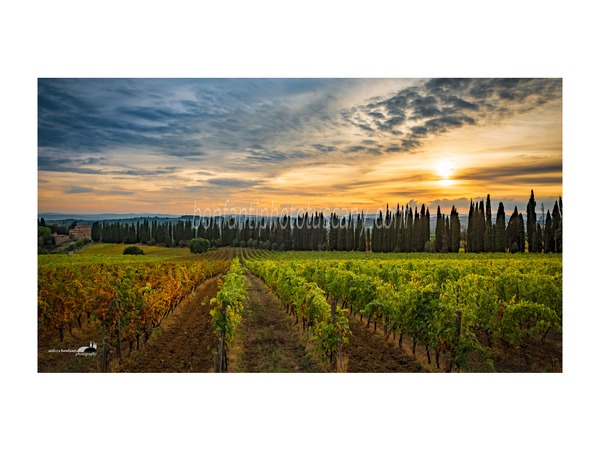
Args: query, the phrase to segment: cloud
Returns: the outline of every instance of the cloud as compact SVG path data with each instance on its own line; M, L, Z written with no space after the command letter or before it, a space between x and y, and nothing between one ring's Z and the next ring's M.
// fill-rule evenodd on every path
M483 124L531 109L560 98L562 83L560 79L433 79L363 101L354 96L351 105L342 107L340 99L355 87L377 84L375 80L337 79L39 79L38 84L38 135L41 169L88 174L107 172L76 158L85 155L108 158L111 152L140 153L175 158L190 162L207 162L221 169L233 169L243 161L249 164L279 164L287 160L317 160L339 151L357 154L379 155L385 152L411 152L420 147L425 140L461 127ZM334 139L347 127L359 130L360 134L342 146L334 145ZM62 156L75 162L71 165L45 161L49 149L59 149ZM374 144L384 141L385 147Z
M158 167L151 169L147 169L123 166L123 164L110 163L108 157L85 157L71 156L67 151L63 157L60 152L47 150L45 155L40 152L38 156L38 170L46 172L55 172L72 173L88 175L105 175L143 177L148 177L160 175L171 175L181 170L180 166L172 166Z
M476 181L504 181L515 180L525 177L536 183L550 182L554 183L562 180L562 161L556 161L543 161L540 163L530 163L522 165L517 164L513 164L505 166L499 166L483 170L480 168L472 168L461 170L459 176L461 180Z
M530 111L551 102L559 102L562 98L562 79L433 79L419 85L407 87L386 98L372 99L364 104L351 107L340 112L341 118L348 123L366 132L368 136L386 135L394 144L391 148L409 151L419 147L424 140L465 126L484 125L496 122L515 115Z
M105 190L107 191L102 191L100 192L107 195L126 196L131 196L135 194L137 194L136 193L132 191L114 190Z
M38 165L41 194L48 187L43 180L48 180L66 195L86 193L126 196L139 189L139 196L159 194L174 204L182 193L202 193L207 202L218 196L234 196L235 192L250 192L258 185L263 192L294 196L310 195L311 186L291 190L282 183L261 183L285 173L312 173L321 166L340 162L346 167L361 167L362 172L377 172L391 156L427 151L432 138L467 127L495 125L508 118L544 106L560 106L562 83L561 79L441 79L419 80L317 79L39 79L38 84ZM507 168L499 167L492 171L460 171L466 181L502 180L506 184L512 180L555 183L562 172L561 163L527 159ZM404 189L403 185L381 184L387 173L362 190L351 183L339 187L340 195L354 188L356 198L376 195L365 192L373 187L383 199L383 192ZM426 193L406 185L411 196L418 198ZM536 153L556 152L559 144L550 149L536 147ZM528 141L520 152L532 156ZM131 180L111 189L116 180ZM143 178L156 181L151 187ZM485 141L482 150L491 146Z
M84 174L104 174L110 172L103 168L85 163L76 157L86 154L105 157L107 167L115 154L131 155L131 170L137 170L136 155L140 161L147 155L177 159L192 164L203 161L209 169L236 170L241 163L253 166L276 165L288 160L314 161L338 150L326 136L340 127L338 101L352 86L365 85L365 80L337 79L39 79L38 84L38 141L40 170L61 171ZM65 161L52 154L57 149Z
M97 195L102 195L115 196L113 195L122 196L129 196L135 194L135 192L129 191L125 191L116 189L100 190L85 186L71 186L63 191L67 194L73 194L90 193L92 192Z
M208 185L224 187L244 188L256 186L262 183L260 180L246 180L231 178L214 178L206 181Z
M57 172L67 172L83 174L99 174L103 173L102 170L95 168L85 167L94 164L99 164L102 160L99 158L90 158L68 157L49 155L44 155L40 153L38 156L38 171Z
M93 192L94 190L93 188L81 186L71 186L66 189L65 188L65 193L69 194L73 194L86 193Z
M382 147L381 145L367 145L369 146L361 145L352 145L354 146L349 146L344 149L345 152L355 155L379 155L383 152L381 151Z
M336 149L336 147L335 146L319 144L313 144L312 147L321 152L329 153L335 151Z
M357 145L355 146L351 146L346 149L347 152L353 153L364 152L368 150L368 147L366 147L361 145Z

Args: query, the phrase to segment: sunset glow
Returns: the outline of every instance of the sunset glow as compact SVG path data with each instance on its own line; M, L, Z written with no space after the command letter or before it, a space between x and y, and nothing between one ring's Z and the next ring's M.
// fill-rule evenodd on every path
M469 201L491 195L493 202L504 201L507 208L523 208L533 188L539 203L552 204L562 193L562 83L560 79L491 80L487 79L189 79L39 79L38 212L192 214L195 203L203 208L246 208L257 205L272 208L354 208L373 212L386 204L422 204L448 211L453 206L466 213Z

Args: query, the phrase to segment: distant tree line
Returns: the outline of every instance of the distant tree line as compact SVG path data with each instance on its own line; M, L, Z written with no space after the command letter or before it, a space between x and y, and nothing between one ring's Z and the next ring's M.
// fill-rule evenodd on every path
M461 229L459 214L453 205L449 216L442 214L438 205L435 221L435 231L431 234L431 219L429 209L423 204L420 209L397 205L395 211L386 206L385 214L382 210L369 226L364 214L341 216L333 213L327 218L322 212L306 213L292 217L288 215L272 218L202 218L195 220L162 221L145 219L134 223L108 222L93 222L91 235L93 242L157 245L187 247L192 239L202 238L209 242L211 247L230 246L248 247L275 250L310 250L396 252L417 252L456 253L462 248L469 253L492 252L562 252L562 198L556 201L552 210L545 211L542 204L542 214L546 220L538 220L535 197L532 189L525 217L516 207L507 221L504 205L500 202L493 222L490 195L485 201L471 202L467 222L466 230ZM45 229L38 235L40 242L50 239L49 229ZM42 218L38 223L39 227L47 228Z
M68 235L70 230L77 224L74 222L68 227L64 225L55 223L51 224L46 224L44 218L40 218L38 221L38 227L47 228L51 235L55 233L59 235Z

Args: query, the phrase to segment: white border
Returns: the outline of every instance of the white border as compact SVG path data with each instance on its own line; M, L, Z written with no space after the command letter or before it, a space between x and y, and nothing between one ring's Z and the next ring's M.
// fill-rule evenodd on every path
M599 390L590 380L599 373L595 348L598 305L595 247L597 167L595 163L598 96L596 58L597 26L592 11L574 1L559 8L552 2L518 2L513 0L488 6L476 1L403 3L397 2L300 2L296 3L232 1L210 6L184 2L83 2L69 1L8 3L2 6L2 163L3 221L2 333L4 440L53 448L61 446L96 448L116 447L177 448L190 444L272 448L399 446L406 448L454 447L469 448L579 448L598 442L592 421ZM35 317L36 279L35 247L29 243L37 210L37 77L123 77L316 77L540 76L564 78L564 203L566 207L564 268L565 304L564 374L532 375L266 375L68 375L37 374Z

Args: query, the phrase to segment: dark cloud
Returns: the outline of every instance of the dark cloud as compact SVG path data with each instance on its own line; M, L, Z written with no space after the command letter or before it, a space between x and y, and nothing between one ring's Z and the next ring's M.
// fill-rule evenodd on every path
M255 80L233 79L38 79L38 147L43 155L45 149L60 149L64 154L105 153L110 150L128 152L137 150L196 161L204 159L208 154L214 159L233 151L240 151L247 148L260 149L272 148L280 136L297 133L301 135L311 130L321 131L335 125L337 117L330 104L335 98L335 93L356 82L352 80L302 79L259 79Z
M377 119L383 119L386 117L381 112L375 111L372 111L368 112L369 115Z
M418 97L414 99L410 102L410 106L412 109L412 114L411 119L415 120L416 119L435 117L439 116L441 113L438 107L438 100L430 95L425 97Z
M364 154L377 155L381 154L381 145L372 146L358 145L350 146L345 149L345 152L355 154Z
M131 196L137 193L132 191L112 190L101 191L107 195L127 196Z
M562 179L562 161L548 161L539 163L530 163L523 165L514 164L509 166L494 167L493 169L482 170L478 169L468 169L460 172L460 176L461 180L476 181L488 181L515 180L519 178L525 177L538 183L543 182L554 183L558 180Z
M60 152L52 151L48 151L46 155L38 154L38 168L40 171L85 174L128 176L136 176L140 177L162 175L171 175L181 170L181 167L174 166L158 167L151 169L132 168L110 164L106 157L71 157L67 152L65 156L60 155Z
M81 186L71 186L65 190L65 193L70 194L87 193L92 192L95 190L93 188Z
M59 172L65 172L85 174L100 174L104 171L95 168L85 167L90 164L88 159L80 158L74 157L76 158L57 157L49 155L45 156L40 154L38 157L38 168L40 171Z
M184 169L204 168L197 175L211 175L245 169L256 169L315 164L335 158L338 152L359 158L388 153L415 152L431 137L465 127L491 124L561 99L562 83L561 79L431 79L384 96L375 97L341 110L336 99L341 98L355 86L372 80L270 79L39 79L38 85L38 171L99 175L109 175L113 178L175 176ZM255 181L216 178L211 181L200 181L196 189L245 188L256 185ZM556 175L533 166L515 168L511 176L528 176L549 181ZM465 175L474 179L485 176L474 172ZM494 176L507 176L499 170ZM71 186L75 191L86 186Z
M329 153L335 151L336 148L333 146L329 145L317 144L313 144L313 147L317 150L321 152L324 152Z
M180 169L176 167L157 167L159 168L149 170L143 169L137 169L115 170L107 171L106 174L117 175L123 175L144 177L145 176L170 175L174 173L179 171Z
M214 178L206 181L208 185L224 187L243 188L251 187L256 186L261 184L261 181L257 180L244 180L232 178Z
M475 120L469 116L463 115L451 115L448 116L432 119L426 121L423 127L412 127L411 132L412 136L416 136L415 130L419 131L418 135L424 136L431 134L439 134L447 131L453 128L459 128L466 124L471 125L475 124Z
M347 152L354 153L363 152L368 150L368 147L366 147L361 145L357 145L355 146L351 146L346 149Z
M420 137L425 136L427 135L429 131L428 127L424 126L416 126L411 128L411 136L416 137Z
M71 194L90 193L92 192L98 195L109 195L126 196L130 196L136 193L132 191L114 190L100 190L85 186L71 186L65 190L65 194Z
M392 139L404 135L409 137L389 147L393 149L410 150L420 147L420 141L461 127L492 123L529 111L554 101L562 101L562 79L432 79L420 85L408 87L387 98L380 98L342 111L341 116L343 120L367 132L370 137L380 133L386 134Z
M315 152L310 152L303 150L298 150L288 151L269 149L249 149L244 152L241 152L240 159L244 165L258 165L262 166L272 164L278 165L287 161L313 158L315 156ZM325 149L324 151L328 152L329 150Z
M400 113L400 114L396 116L386 120L385 122L378 124L380 131L398 132L400 135L402 132L398 130L395 130L395 127L401 125L405 122L406 118L405 114Z

